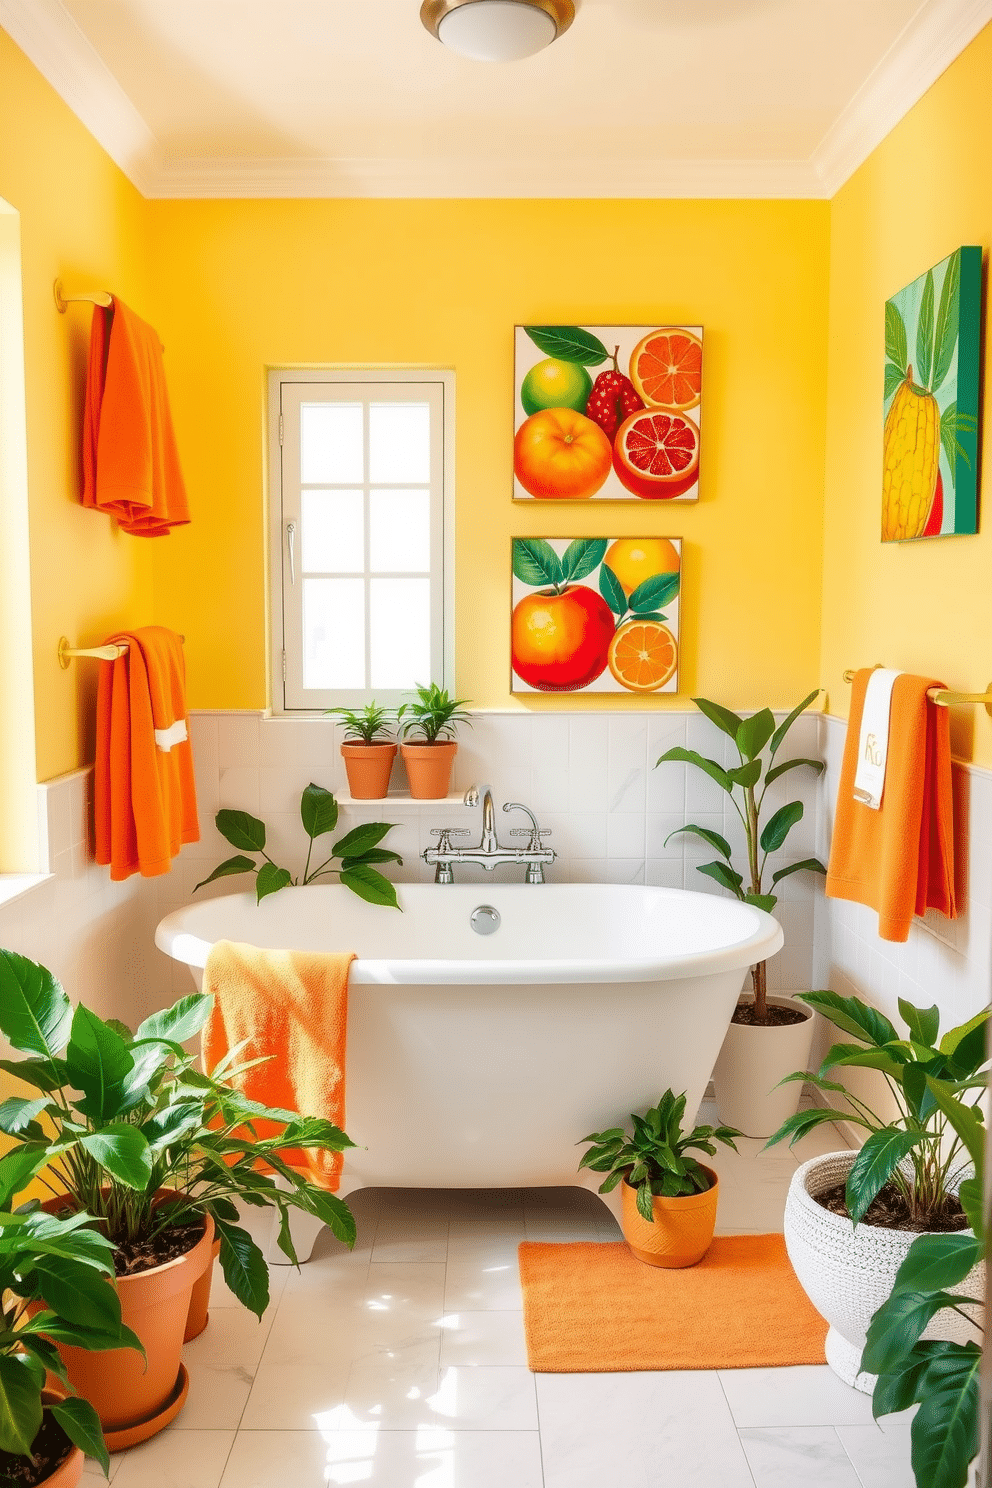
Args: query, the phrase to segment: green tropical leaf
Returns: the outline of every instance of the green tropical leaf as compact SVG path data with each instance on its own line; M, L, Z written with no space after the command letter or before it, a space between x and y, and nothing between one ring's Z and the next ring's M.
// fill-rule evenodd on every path
M626 595L613 570L604 562L599 570L599 585L600 591L613 613L619 616L624 614L628 608Z
M402 865L404 859L397 853L388 849L374 848L362 854L343 858L341 864L342 869L347 869L365 864L395 862Z
M823 1107L810 1107L791 1115L765 1143L766 1149L788 1138L791 1146L824 1123L837 1119L837 1111ZM804 1080L808 1078L806 1072L797 1072L794 1078Z
M745 894L744 902L768 913L773 911L778 901L777 895L765 894L750 891Z
M57 978L46 968L12 951L0 949L0 1029L11 1045L20 1052L42 1059L51 1058L61 1053L69 1037L72 1013L69 999Z
M97 1412L87 1400L77 1396L69 1396L49 1407L52 1415L58 1422L72 1442L88 1456L96 1458L103 1468L105 1475L109 1473L109 1455Z
M363 865L358 865L341 871L340 882L366 902L377 905L399 908L395 886L387 879L373 868Z
M732 850L730 844L722 835L711 829L700 827L696 825L688 824L673 830L665 839L665 845L673 836L685 833L690 833L700 837L722 854L730 862L732 855Z
M897 1083L902 1083L904 1072L909 1065L909 1056L896 1046L879 1048L865 1048L860 1044L837 1043L830 1049L824 1058L820 1068L820 1074L839 1067L857 1067L876 1069Z
M257 867L256 861L241 854L226 860L212 871L210 875L195 886L193 892L211 882L224 877L255 871Z
M16 1061L0 1060L0 1069L14 1076L20 1081L30 1086L50 1093L61 1088L67 1081L67 1072L64 1060L41 1058Z
M775 716L766 708L743 720L738 729L735 740L738 749L745 760L753 761L768 742L775 730Z
M0 1160L0 1208L8 1209L16 1197L28 1186L32 1179L49 1161L48 1144L43 1142L32 1146L18 1147L6 1153Z
M933 370L932 391L936 392L945 380L953 359L958 337L960 304L960 251L950 254L942 287L935 326L934 339L936 351Z
M338 819L338 805L332 792L310 782L302 793L300 809L301 819L305 830L311 840L335 829Z
M772 876L772 883L776 884L783 879L799 871L811 871L825 875L827 871L826 867L815 857L805 859L795 863L789 864L782 868L775 871Z
M976 1344L934 1343L923 1344L929 1355L928 1367L921 1378L918 1394L920 1406L911 1426L911 1463L917 1483L930 1488L964 1488L969 1466L978 1451L981 1352Z
M654 1218L653 1211L653 1197L651 1192L650 1183L646 1182L639 1185L636 1190L636 1207L642 1218L653 1223Z
M379 822L361 824L353 829L333 845L332 852L334 856L345 857L357 857L376 847L391 829L392 824Z
M881 1013L854 997L845 997L828 990L818 990L797 994L798 999L815 1009L836 1026L866 1043L879 1047L885 1044L898 1042L898 1036L891 1022Z
M804 813L803 803L795 800L778 809L767 822L760 835L760 847L767 853L773 852L783 845L792 828L802 817Z
M932 1048L935 1044L939 1028L939 1010L936 1004L927 1009L920 1009L905 999L898 998L898 1010L909 1030L913 1040L928 1048Z
M895 392L899 386L905 379L905 371L890 361L886 361L884 371L884 379L883 398L886 402Z
M732 739L736 739L737 732L743 721L741 717L719 704L703 698L696 697L692 699L698 708L715 726Z
M44 1096L33 1100L19 1097L11 1097L0 1103L0 1132L13 1136L26 1136L35 1140L43 1140L43 1134L41 1128L37 1126L36 1118L49 1107L49 1100Z
M676 571L672 573L663 573L655 575L645 580L633 590L627 601L632 613L641 614L656 610L669 603L679 593L680 583L680 573Z
M356 1235L356 1224L353 1214L346 1204L335 1195L326 1190L310 1186L305 1190L304 1197L307 1211L323 1221L327 1225L338 1240L350 1247L354 1246Z
M266 861L259 868L256 881L256 902L260 903L262 899L292 884L292 876L288 870Z
M264 823L247 812L222 808L215 816L215 825L222 836L236 848L243 852L263 852L266 844L266 831Z
M745 790L753 788L761 777L762 764L760 758L755 758L742 765L732 768L727 771L728 778L731 782L740 786Z
M548 542L539 538L514 538L512 542L512 570L515 577L531 586L550 585L557 588L563 585L564 578L561 560Z
M599 338L584 328L575 326L524 326L524 331L546 356L587 366L597 366L610 357L610 353Z
M958 1197L970 1225L975 1234L984 1240L984 1223L982 1181L979 1177L971 1177L961 1182L958 1191Z
M945 1083L928 1075L927 1084L936 1102L964 1144L978 1173L982 1173L984 1158L984 1126L981 1119L981 1107L964 1104Z
M32 1443L42 1423L42 1409L41 1392L37 1381L33 1378L29 1362L24 1355L0 1354L0 1450L20 1455L30 1455Z
M916 374L918 383L929 390L933 363L934 339L934 292L933 273L931 269L927 274L924 283L917 326L916 355Z
M907 339L905 325L900 310L893 300L885 303L885 356L898 367L905 377L908 363Z
M158 1011L142 1021L134 1035L135 1042L148 1039L162 1039L182 1043L199 1033L209 1017L213 1000L210 995L192 994L180 999L168 1009Z
M80 1145L113 1177L128 1187L142 1192L147 1189L152 1174L152 1163L147 1140L137 1128L125 1123L110 1123L102 1130L84 1134L78 1140Z
M957 1051L960 1044L978 1029L984 1029L992 1015L992 1008L985 1007L964 1023L948 1030L941 1039L939 1047L941 1053L953 1057L957 1063Z
M262 1253L249 1234L238 1226L214 1216L216 1232L221 1242L219 1257L225 1281L238 1300L260 1319L267 1308L269 1299L268 1269Z
M945 1291L962 1283L971 1270L984 1257L984 1245L980 1239L957 1232L946 1233L936 1232L922 1234L914 1240L896 1275L892 1295L903 1291L924 1292Z
M565 582L574 581L587 577L601 563L609 542L605 539L577 539L570 543L560 561Z
M715 761L702 756L697 751L687 749L681 746L676 746L665 752L656 762L656 767L665 762L689 762L703 771L729 794L732 794L733 783L730 775L724 767Z
M903 1289L893 1293L874 1315L868 1329L866 1345L862 1357L862 1369L875 1374L898 1369L920 1340L922 1333L934 1317L948 1306L957 1304L959 1299L943 1291L925 1293Z
M116 1290L109 1282L99 1282L94 1285L92 1269L84 1263L76 1262L63 1256L38 1255L34 1266L40 1293L47 1305L67 1322L104 1334L117 1335L121 1324L121 1306Z
M744 896L741 890L743 880L741 874L737 872L727 863L716 861L703 865L696 865L696 871L713 879L724 887L728 889L738 898L743 900Z
M767 786L792 769L802 766L811 767L818 776L826 769L823 761L809 758L792 758L770 768L765 775L765 782Z
M122 1082L134 1066L134 1057L125 1042L95 1014L79 1003L73 1015L70 1038L65 1055L70 1083L85 1094L85 1100L77 1102L79 1109L102 1122L119 1111L121 1097L120 1088Z
M847 1181L845 1195L849 1215L855 1226L861 1221L874 1198L889 1180L904 1157L924 1140L924 1132L884 1128L871 1134L860 1150L850 1170Z
M817 697L821 689L817 688L807 695L789 714L783 722L776 730L771 740L770 749L771 756L774 757L791 728L798 718Z

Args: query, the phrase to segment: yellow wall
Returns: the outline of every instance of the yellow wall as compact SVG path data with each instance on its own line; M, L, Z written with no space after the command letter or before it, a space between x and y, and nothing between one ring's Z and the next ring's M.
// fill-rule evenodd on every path
M455 368L457 421L456 687L479 706L505 706L509 700L509 543L511 535L681 535L686 539L682 697L663 700L675 707L697 691L743 707L790 705L818 681L829 207L807 202L227 201L149 203L153 265L171 396L194 515L193 524L154 552L157 619L185 632L192 706L255 707L265 705L263 459L265 366L331 363L423 364ZM703 323L705 340L701 501L697 504L511 504L513 324L577 321L588 323ZM529 707L644 705L633 698L528 698Z
M988 100L992 63L992 28L988 26L870 157L834 199L831 210L830 320L821 681L829 688L830 711L846 716L850 690L842 681L842 670L877 662L942 678L953 688L982 691L992 677L992 513L979 495L980 534L882 546L880 538L884 300L962 244L982 244L987 250L992 236L992 179L988 164L992 140ZM952 712L952 741L955 755L992 765L992 723L982 709L969 707ZM989 450L990 380L986 370L980 429L984 451ZM987 492L988 459L979 454L979 479ZM988 337L983 334L983 356L988 360Z
M90 311L78 305L61 317L55 309L51 285L58 274L72 287L110 287L148 315L147 205L97 143L6 36L0 30L0 194L20 215L23 291L33 650L38 779L45 779L91 760L95 671L82 665L63 673L56 660L57 639L64 633L76 642L91 643L124 622L147 623L152 619L152 557L149 545L115 532L107 519L80 508L80 428Z

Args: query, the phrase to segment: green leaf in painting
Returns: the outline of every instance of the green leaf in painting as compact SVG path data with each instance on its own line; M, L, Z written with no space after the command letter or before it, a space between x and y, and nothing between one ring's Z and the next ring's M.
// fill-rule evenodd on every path
M282 889L292 883L292 877L289 871L272 863L266 862L259 869L256 881L256 902L260 903L263 898Z
M236 848L243 852L261 852L265 849L266 835L265 824L245 811L222 809L215 815L215 823L222 836Z
M977 422L972 415L959 414L956 401L948 405L940 417L940 436L951 473L955 471L956 461L959 456L970 470L971 461L967 452L958 437L960 433L974 433L977 428Z
M627 600L622 587L612 569L605 562L601 567L599 573L599 585L600 591L613 613L619 616L625 613L627 608Z
M960 249L949 256L940 297L934 334L935 350L932 385L932 389L935 393L942 384L950 369L957 343L960 302Z
M926 276L921 301L917 326L916 361L916 377L919 384L929 389L933 363L934 311L934 294L933 273L931 269Z
M367 902L377 905L399 908L395 887L390 881L371 867L362 864L342 871L340 875L340 882Z
M549 585L560 586L564 581L561 561L547 540L536 538L514 538L512 544L512 567L514 576L523 582L533 586Z
M546 356L577 363L586 366L597 366L609 358L610 354L598 337L581 327L569 326L525 326L524 331Z
M334 796L331 792L311 782L303 791L300 810L302 823L309 836L315 838L333 830L338 821L338 805Z
M900 310L893 300L889 300L885 306L885 356L898 367L905 377L908 362L906 329Z
M569 545L561 559L563 576L566 582L586 578L601 563L606 551L608 543L606 539L576 539Z
M884 385L883 396L886 403L905 379L905 374L892 361L886 361L884 371Z
M255 871L257 866L254 860L243 855L238 855L222 862L210 875L195 886L193 892L215 880L228 876L236 875L246 872Z
M633 590L628 601L631 611L640 614L655 610L669 603L679 592L681 575L677 572L657 574L645 580Z

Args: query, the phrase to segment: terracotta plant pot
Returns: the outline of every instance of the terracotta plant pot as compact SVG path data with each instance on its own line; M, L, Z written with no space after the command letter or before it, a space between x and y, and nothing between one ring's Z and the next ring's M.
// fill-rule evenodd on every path
M211 1249L210 1260L204 1272L194 1285L191 1297L183 1341L188 1342L204 1331L209 1318L209 1303L214 1266L220 1250L220 1239L214 1239Z
M442 799L448 794L453 763L458 744L452 740L433 744L404 742L400 747L409 780L411 796L415 799Z
M636 1191L625 1180L621 1183L622 1197L622 1229L631 1251L638 1260L650 1265L672 1269L689 1267L701 1260L711 1244L715 1229L719 1187L717 1173L703 1164L703 1171L711 1178L711 1187L704 1192L681 1197L669 1198L654 1196L652 1202L653 1222L646 1221L636 1208Z
M341 743L340 751L345 763L350 794L356 799L383 799L387 795L393 760L397 753L397 744L389 742L379 742L368 744L362 742Z
M814 1030L813 1011L787 994L768 996L768 1005L793 1008L805 1015L802 1023L768 1027L731 1023L713 1070L714 1093L720 1120L751 1138L768 1139L797 1108L804 1084L799 1080L779 1087L778 1082L792 1072L807 1068Z
M110 1451L151 1437L175 1417L184 1399L189 1380L181 1366L181 1352L193 1288L209 1264L214 1235L213 1220L208 1214L203 1236L191 1250L166 1264L116 1279L123 1322L137 1334L146 1350L147 1364L133 1348L95 1352L69 1345L58 1344L71 1384L97 1410ZM51 1213L67 1207L66 1199L47 1201L43 1207Z

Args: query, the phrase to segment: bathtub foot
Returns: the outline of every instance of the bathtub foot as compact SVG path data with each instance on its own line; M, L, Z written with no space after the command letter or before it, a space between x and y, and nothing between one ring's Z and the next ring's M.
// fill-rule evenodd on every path
M621 1190L619 1185L609 1193L603 1194L599 1193L599 1186L602 1181L602 1175L583 1168L577 1178L577 1186L581 1186L591 1191L612 1214L618 1225L622 1227L622 1201Z

